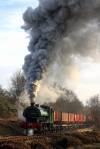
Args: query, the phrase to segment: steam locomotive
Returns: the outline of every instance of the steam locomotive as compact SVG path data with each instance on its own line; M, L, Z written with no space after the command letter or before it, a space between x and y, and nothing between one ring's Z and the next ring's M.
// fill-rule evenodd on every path
M50 107L45 105L36 105L33 103L30 104L32 105L28 107L24 110L23 115L25 118L25 122L24 120L21 124L21 127L24 128L25 132L25 135L33 135L35 133L40 133L47 132L51 131L51 132L55 131L59 131L71 128L74 127L72 128L82 127L87 125L87 126L92 123L92 119L91 116L86 116L82 114L68 113L61 112L55 111Z

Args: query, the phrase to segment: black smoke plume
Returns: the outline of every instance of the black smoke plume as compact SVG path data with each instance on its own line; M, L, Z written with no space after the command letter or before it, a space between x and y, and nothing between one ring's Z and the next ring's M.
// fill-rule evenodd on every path
M43 78L44 73L48 70L47 69L50 65L52 63L55 61L56 54L58 50L57 51L56 45L60 42L71 33L71 32L79 27L77 22L82 22L78 24L83 25L82 20L86 22L87 20L91 20L91 18L97 18L96 22L97 20L98 22L99 18L100 0L39 0L39 5L35 10L30 7L26 10L23 16L23 17L25 24L23 27L26 32L27 30L30 35L30 42L28 48L30 54L25 57L25 62L23 67L26 77L27 82L26 83L26 88L31 98L35 96L34 93L36 89L36 87L35 83ZM81 53L79 49L77 50L76 48L76 52L74 51L74 53L78 53L81 54L84 50ZM73 54L73 52L73 51L69 51L67 52ZM72 38L76 35L72 36L70 37Z

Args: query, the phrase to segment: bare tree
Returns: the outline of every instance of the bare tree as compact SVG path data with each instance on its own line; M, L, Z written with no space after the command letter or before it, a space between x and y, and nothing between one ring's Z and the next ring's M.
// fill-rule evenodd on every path
M53 106L54 109L60 111L67 112L82 113L84 108L83 104L82 103L78 98L74 92L70 90L66 89L65 88L63 94L59 97L58 98L55 103L52 103L51 106Z
M9 90L8 92L7 90L2 88L2 86L0 86L0 119L2 116L2 118L6 117L4 118L14 116L16 115L16 109L15 105L13 101L14 101L10 93L9 94Z
M18 99L20 95L24 90L25 82L25 78L23 72L22 73L20 69L19 71L16 71L13 75L11 79L11 84L10 91L12 95L15 99Z
M100 128L100 99L99 95L96 95L92 97L88 100L88 106L90 110L90 112L94 121L96 127L99 128Z

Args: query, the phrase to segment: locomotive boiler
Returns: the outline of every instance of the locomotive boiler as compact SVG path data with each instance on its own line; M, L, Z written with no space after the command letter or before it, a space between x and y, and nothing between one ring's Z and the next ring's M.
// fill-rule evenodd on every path
M52 118L53 114L52 115L53 111L49 106L41 105L36 105L33 103L30 104L32 105L28 107L23 111L23 115L25 118L25 122L24 120L21 124L21 127L25 129L26 130L25 132L27 135L30 130L32 131L32 133L38 132L38 133L45 130L49 128L53 125L53 123Z

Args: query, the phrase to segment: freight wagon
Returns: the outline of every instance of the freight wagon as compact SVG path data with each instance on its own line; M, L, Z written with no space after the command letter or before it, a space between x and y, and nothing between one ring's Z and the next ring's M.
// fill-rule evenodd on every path
M75 123L82 123L86 121L86 116L82 114L66 113L54 111L54 119L53 119L55 124L56 122L57 124L61 123L64 124L62 123L66 124L64 123L68 124L72 123L70 124Z

